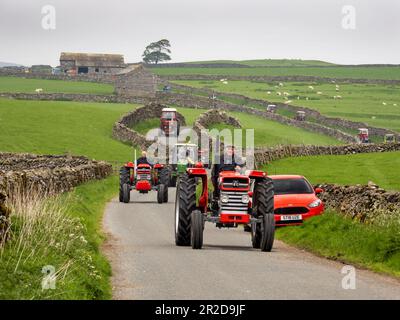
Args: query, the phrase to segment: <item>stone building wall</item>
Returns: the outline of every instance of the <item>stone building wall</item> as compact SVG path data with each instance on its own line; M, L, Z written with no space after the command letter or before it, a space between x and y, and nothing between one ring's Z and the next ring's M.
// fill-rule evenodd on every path
M123 72L116 76L115 85L115 91L118 95L131 96L136 96L155 97L157 89L157 77L150 72L141 65L137 66L132 66L128 68Z

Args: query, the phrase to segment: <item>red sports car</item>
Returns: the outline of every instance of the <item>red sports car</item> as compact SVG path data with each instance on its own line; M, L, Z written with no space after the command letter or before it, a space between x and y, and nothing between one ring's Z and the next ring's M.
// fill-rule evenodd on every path
M268 176L273 180L275 196L274 195L275 219L276 226L297 225L302 224L303 221L313 216L322 214L324 210L324 203L316 196L324 190L318 188L314 189L304 176L296 175L272 175Z

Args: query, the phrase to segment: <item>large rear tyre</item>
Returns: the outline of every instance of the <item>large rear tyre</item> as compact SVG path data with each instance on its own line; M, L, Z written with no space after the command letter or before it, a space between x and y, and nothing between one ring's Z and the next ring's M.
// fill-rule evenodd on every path
M122 199L124 203L129 203L130 201L130 185L126 183L124 183L122 187Z
M201 249L203 244L203 235L204 217L200 210L193 210L191 214L191 245L193 249Z
M176 192L175 209L175 241L176 245L181 246L189 246L191 241L191 213L195 210L196 206L196 186L194 178L185 173L180 177L177 188Z
M163 203L164 199L165 186L164 184L160 184L158 187L157 194L157 201L159 204Z
M266 178L257 182L255 187L255 191L253 196L253 200L254 208L257 218L261 219L261 223L257 223L253 225L252 239L253 247L258 246L258 242L261 251L271 251L273 246L275 231L274 206L274 194L273 183L270 178Z
M122 202L123 202L123 185L125 184L129 184L130 182L130 171L129 169L125 167L121 167L120 170L120 175L119 194L119 201Z

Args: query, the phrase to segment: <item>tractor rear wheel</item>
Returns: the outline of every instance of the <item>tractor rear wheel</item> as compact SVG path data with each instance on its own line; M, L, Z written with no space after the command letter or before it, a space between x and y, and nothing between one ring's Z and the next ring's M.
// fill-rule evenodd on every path
M129 203L130 201L130 185L126 183L124 183L122 187L122 191L123 195L122 199L124 203Z
M165 186L164 184L160 184L158 187L157 194L157 201L159 204L163 203L164 200Z
M262 219L261 223L252 224L256 227L253 227L254 231L254 236L253 247L259 243L259 245L262 251L271 251L273 246L275 230L274 207L274 201L273 182L269 177L257 182L255 189L253 200L255 210L257 218ZM252 234L253 237L253 231Z
M125 167L121 167L120 170L120 175L119 194L119 201L122 202L123 202L123 186L125 183L128 184L130 183L130 171L129 169Z
M176 245L181 246L189 246L191 239L191 213L195 210L196 206L196 184L194 178L185 173L180 177L176 191L175 212L175 241Z
M203 244L203 237L204 217L200 210L193 210L191 214L191 245L193 249L201 249Z

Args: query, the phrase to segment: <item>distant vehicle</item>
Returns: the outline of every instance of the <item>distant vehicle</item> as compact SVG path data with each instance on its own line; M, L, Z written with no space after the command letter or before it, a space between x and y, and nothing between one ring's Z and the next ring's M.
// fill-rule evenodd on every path
M359 129L358 138L360 143L369 143L369 130L366 128L359 128L358 131Z
M384 138L384 142L387 143L392 143L396 142L396 139L394 134L385 134Z
M274 113L276 112L277 106L272 104L271 104L267 106L267 112Z
M179 121L177 117L177 110L174 108L163 108L162 111L160 122L160 127L163 132L164 132L165 136L174 136L172 135L178 136L180 131L180 125Z
M307 114L303 111L297 111L296 113L295 120L301 121L305 121L306 115Z
M324 191L320 188L314 189L304 176L296 175L272 175L268 177L272 179L274 187L274 213L276 226L298 225L302 224L304 220L308 219L314 216L322 214L324 210L324 203L316 196Z

